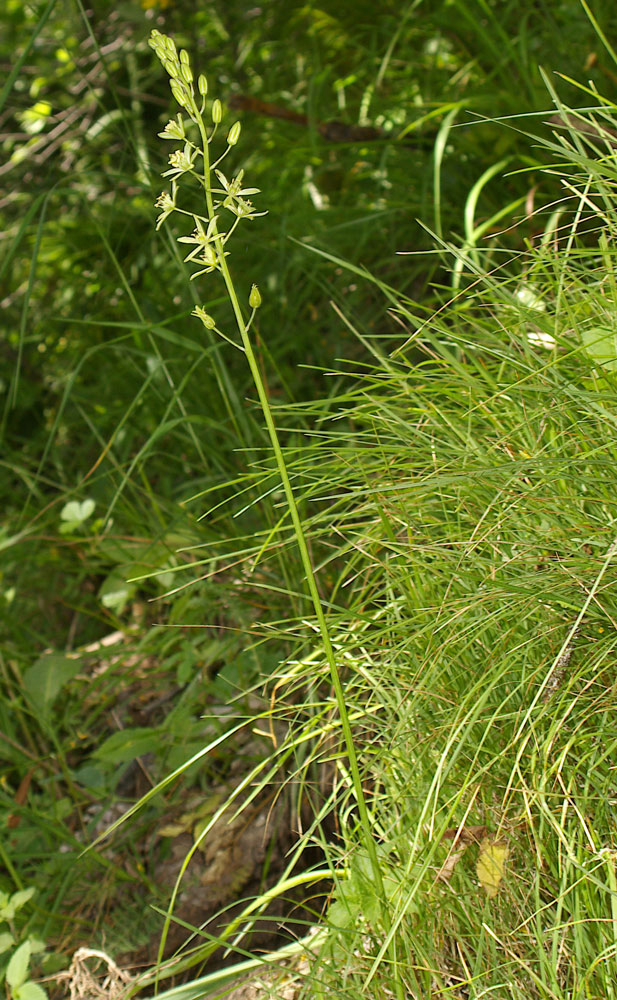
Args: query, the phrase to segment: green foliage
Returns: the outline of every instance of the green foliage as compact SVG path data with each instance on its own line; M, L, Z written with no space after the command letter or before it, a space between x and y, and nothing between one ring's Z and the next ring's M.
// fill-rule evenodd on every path
M606 328L592 327L584 330L582 335L584 344L589 354L601 368L611 372L617 370L617 342L614 331Z
M109 810L144 793L135 773L156 784L234 727L219 705L239 695L238 715L249 713L247 691L272 676L272 714L292 732L271 767L292 768L308 797L321 787L320 762L330 761L336 775L309 831L330 858L335 887L328 918L341 932L330 937L308 988L406 989L410 992L506 990L513 996L612 996L611 672L614 638L610 553L614 512L614 136L610 34L613 5L495 1L265 5L252 11L236 0L188 6L181 0L81 7L8 1L0 14L2 62L11 69L0 94L3 134L1 389L3 465L0 586L0 813L3 864L12 888L36 884L46 915L45 940L61 936L67 947L109 931L117 896L168 902L140 849L154 826L182 808L181 790L164 786L108 845L81 856ZM161 130L179 141L170 179L199 153L166 89L148 38L153 27L194 51L214 94L193 83L213 123L238 119L215 197L231 229L251 199L240 170L265 192L269 215L234 229L237 300L251 320L251 343L319 583L362 776L383 887L371 897L366 885L368 836L358 834L354 784L344 757L301 563L243 351L233 350L216 332L234 330L233 309L214 285L197 288L182 260L218 266L210 218L170 185L154 228ZM449 860L439 832L466 821L505 830L513 854L494 904L479 901L470 847L445 881L435 878ZM232 765L218 749L182 773L204 794ZM11 971L13 993L28 1000L27 947ZM599 106L588 116L563 105ZM351 933L362 915L371 933Z
M56 697L60 694L66 683L74 678L80 669L80 661L76 658L72 658L56 653L48 653L42 655L33 665L26 670L23 676L23 682L24 690L35 711L44 715L50 712Z
M327 912L329 935L320 957L335 965L347 962L348 957L360 948L365 954L377 954L384 934L381 911L383 902L376 895L370 860L366 851L358 849L352 855L347 876L339 879ZM389 848L379 844L377 853L382 870L385 901L390 911L396 909L396 902L401 893L400 861L391 858ZM407 920L417 912L417 907L411 898L405 910Z
M11 1000L46 1000L47 994L43 988L29 978L31 956L42 952L46 946L30 934L23 940L23 934L16 936L15 923L15 916L36 892L34 888L16 892L9 896L7 892L0 892L0 926L5 922L10 930L0 931L0 981L5 980ZM8 963L4 960L9 952Z
M329 402L336 419L322 420L315 434L318 445L290 466L312 516L311 545L336 538L329 560L341 567L330 597L333 642L346 672L346 700L362 755L372 823L388 853L381 857L384 873L395 872L395 890L387 893L392 931L382 931L363 874L364 861L344 766L335 807L341 842L328 848L335 880L328 941L314 956L307 996L345 989L352 997L394 989L387 947L394 940L400 976L412 995L425 996L457 987L475 997L507 988L509 997L610 995L616 974L612 929L600 929L614 891L614 860L605 864L614 843L610 763L616 747L606 710L613 696L617 609L612 581L615 554L614 377L614 244L617 216L605 186L602 164L588 159L572 187L574 201L587 183L602 199L603 234L595 247L569 230L524 255L524 278L486 273L445 309L427 319L402 295L395 306L412 331L388 357L377 341L365 340L375 360L347 376L340 365L340 394ZM326 691L307 706L303 728L295 715L295 740L313 735L315 763L333 750L318 722L334 709ZM317 646L292 675L279 674L279 684L313 691L323 651ZM486 878L487 843L500 861L499 877ZM581 196L590 229L597 221L593 201ZM478 853L469 830L489 831Z

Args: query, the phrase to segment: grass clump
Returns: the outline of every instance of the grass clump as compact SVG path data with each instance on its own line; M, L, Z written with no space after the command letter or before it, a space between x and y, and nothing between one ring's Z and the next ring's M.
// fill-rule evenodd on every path
M289 734L273 761L294 752L314 814L296 852L318 843L327 859L332 889L319 936L301 943L309 955L299 996L336 995L577 998L613 996L617 974L617 940L613 763L617 742L613 722L617 620L614 579L617 544L615 493L615 231L613 152L589 159L579 130L563 112L568 133L559 145L566 197L559 227L552 220L539 244L502 273L483 271L481 256L446 248L464 262L464 289L441 311L419 321L414 303L402 296L389 301L405 332L390 352L358 331L373 360L327 372L337 385L325 403L279 407L279 424L292 427L315 417L307 446L280 449L303 517L302 530L328 589L324 602L329 642L317 639L275 675L272 713L288 721ZM334 656L359 772L350 768L337 685L331 682ZM217 986L209 977L168 997ZM243 918L250 927L254 905Z
M470 287L441 312L420 323L410 303L399 299L394 308L406 326L407 338L388 356L374 343L374 363L354 368L341 395L328 401L331 418L316 428L313 452L298 461L296 479L304 482L303 502L311 514L311 538L337 573L330 599L335 647L344 665L346 705L353 716L373 829L379 845L390 928L381 925L371 892L345 762L334 755L340 841L329 844L335 888L328 914L328 944L315 959L306 995L389 995L395 970L409 996L559 997L612 996L616 977L614 780L613 662L616 645L614 451L615 399L614 169L612 151L599 162L586 159L576 131L569 138L576 150L566 210L570 220L524 257L518 277L482 273L480 266L465 277ZM293 678L314 690L318 651ZM325 740L315 746L315 760L333 755ZM327 695L313 711L334 710ZM601 228L596 247L588 232Z

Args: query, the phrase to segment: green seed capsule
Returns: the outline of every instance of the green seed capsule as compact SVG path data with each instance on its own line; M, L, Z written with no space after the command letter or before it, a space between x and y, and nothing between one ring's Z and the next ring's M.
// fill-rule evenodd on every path
M249 304L250 308L254 309L258 309L261 305L262 301L262 297L256 284L253 284L250 292L249 299Z

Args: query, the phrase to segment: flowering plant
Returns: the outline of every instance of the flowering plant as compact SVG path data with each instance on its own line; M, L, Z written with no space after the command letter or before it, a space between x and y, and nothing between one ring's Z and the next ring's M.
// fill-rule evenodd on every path
M182 113L167 123L159 137L183 143L169 157L170 168L162 176L171 177L171 194L164 192L156 203L161 212L157 220L157 228L175 211L192 219L192 235L179 237L178 241L191 247L184 260L198 266L192 278L213 272L219 273L223 279L240 337L239 343L218 329L215 318L202 306L197 306L193 312L207 330L215 332L245 354L255 385L284 491L321 637L339 713L373 885L382 915L384 929L388 935L390 929L380 865L365 797L341 678L306 539L263 379L249 336L250 328L262 301L259 289L253 284L247 301L250 312L248 321L239 300L229 267L227 245L237 226L244 220L252 220L265 213L256 211L248 197L258 193L258 189L244 186L244 174L242 170L229 180L219 167L240 138L241 124L236 121L227 132L225 149L215 160L211 161L210 148L222 119L222 106L217 98L210 106L210 125L204 118L208 88L206 77L199 74L196 89L188 54L184 49L178 53L172 39L155 30L151 33L150 43L169 75L172 94L189 119L189 132ZM206 212L188 211L177 206L178 187L188 177L196 178L203 191ZM229 228L222 229L218 219L226 211L234 218ZM199 144L190 138L190 121L199 133ZM402 985L397 994L397 1000L402 1000Z

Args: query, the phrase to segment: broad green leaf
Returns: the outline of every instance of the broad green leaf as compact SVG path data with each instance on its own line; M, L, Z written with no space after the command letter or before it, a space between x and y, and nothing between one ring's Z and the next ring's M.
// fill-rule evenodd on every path
M34 707L43 713L48 712L57 696L66 683L76 676L82 664L79 658L72 658L60 653L45 653L25 672L23 679L24 686Z
M117 614L120 614L135 591L135 587L127 583L124 577L114 572L108 576L102 585L99 591L99 598L103 606L113 611Z
M34 887L30 887L30 888L18 891L12 895L10 901L14 909L15 913L28 902L34 895L36 891Z
M102 762L108 764L122 764L131 761L140 756L160 749L161 737L158 730L144 727L135 727L116 732L106 739L100 747L95 750L93 756Z
M82 786L95 790L99 790L105 788L108 783L104 768L91 762L87 762L73 772L75 780Z
M0 935L0 954L2 954L14 945L15 941L13 935L9 932L2 932Z
M594 327L582 331L582 337L585 349L595 363L609 371L617 371L617 328L611 330L603 327Z
M19 989L13 992L15 1000L48 1000L48 995L44 989L39 985L31 981L26 981Z
M61 534L68 534L78 530L81 526L92 514L95 508L95 501L89 498L82 501L69 501L63 508L60 514L61 521L63 522L60 528Z
M352 907L345 901L340 901L336 899L331 904L328 910L328 921L331 926L338 929L346 929L355 925L358 917L358 911L356 907Z
M9 962L6 973L6 980L10 987L15 991L26 981L31 953L31 947L29 941L25 941L14 953Z

